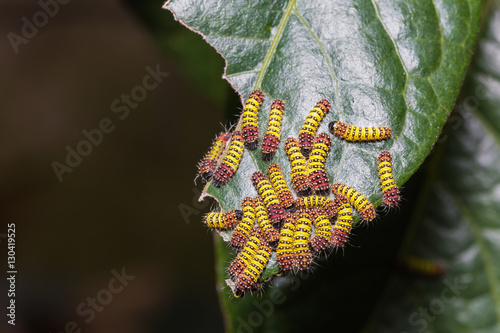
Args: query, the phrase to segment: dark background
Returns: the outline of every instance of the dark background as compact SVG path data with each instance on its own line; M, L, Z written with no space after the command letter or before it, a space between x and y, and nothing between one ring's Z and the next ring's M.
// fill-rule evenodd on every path
M0 332L64 332L67 323L74 320L83 332L221 332L223 326L215 290L212 234L199 225L201 217L213 203L197 206L194 181L197 162L221 127L227 105L238 103L238 97L222 79L223 61L203 40L174 21L171 13L161 9L162 1L93 1L72 0L60 6L58 12L25 44L20 44L16 53L7 36L12 32L22 37L23 16L33 23L33 15L42 10L37 1L1 0L0 8L0 234L6 234L8 223L16 222L16 326L6 325L6 239L1 237ZM103 118L110 118L116 129L102 139L71 173L64 173L62 183L58 179L51 164L55 161L65 164L68 146L74 149L85 138L81 131L96 129ZM122 120L111 110L111 102L142 84L147 66L157 67L170 75ZM88 323L75 311L79 304L107 289L113 270L120 271L136 277ZM192 214L187 218L183 217L180 206Z

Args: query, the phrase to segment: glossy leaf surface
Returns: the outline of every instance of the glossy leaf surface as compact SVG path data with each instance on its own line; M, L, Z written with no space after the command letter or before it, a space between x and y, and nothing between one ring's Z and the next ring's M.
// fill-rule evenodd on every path
M174 0L165 5L184 24L202 35L226 60L225 76L244 100L253 89L263 90L267 97L261 109L259 121L262 138L272 100L278 98L285 99L286 105L283 127L283 138L298 136L298 131L309 111L320 98L331 100L332 108L320 127L320 131L326 131L329 121L340 120L361 126L390 126L393 130L393 139L383 142L364 144L347 143L334 138L328 162L328 171L331 182L343 182L359 190L377 205L382 201L376 166L377 156L381 150L390 150L394 159L394 172L398 184L402 185L417 170L435 143L459 92L471 55L478 29L481 6L480 1L422 1L415 2L391 1L231 1L227 2L215 1ZM216 198L223 210L239 208L242 197L257 195L250 181L250 174L259 169L265 172L268 164L260 159L259 151L251 152L247 150L236 176L223 188L217 189L209 183L205 189L206 193ZM217 241L221 264L218 268L220 288L224 288L225 268L232 255L226 245ZM222 297L228 313L245 313L245 308L253 309L252 298L227 304L225 287ZM281 163L289 183L290 164L281 146L273 162ZM275 274L277 270L273 261L266 272L267 276ZM236 328L237 318L229 315L228 327Z

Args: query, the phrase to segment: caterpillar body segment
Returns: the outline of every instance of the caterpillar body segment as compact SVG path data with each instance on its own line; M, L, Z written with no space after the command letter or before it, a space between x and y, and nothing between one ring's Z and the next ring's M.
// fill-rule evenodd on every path
M295 269L299 271L311 269L312 260L312 256L311 251L309 247L309 240L311 236L312 228L312 223L310 214L307 211L303 210L297 213L297 219L295 231L294 236L294 242L295 264L296 262Z
M231 142L228 150L222 161L216 170L212 180L215 187L220 187L228 183L231 178L233 177L237 170L242 159L244 151L244 141L242 136L240 132L237 131L233 133Z
M244 139L245 147L250 150L254 150L257 148L259 137L258 116L258 112L262 103L264 99L264 93L258 90L254 90L250 95L246 102L243 110L242 123L242 135Z
M208 213L204 216L202 221L206 226L210 228L214 228L223 230L232 228L242 221L241 220L243 213L241 210L232 210L224 212L212 212Z
M234 281L238 276L247 266L255 254L262 242L262 236L259 230L255 229L250 235L250 236L242 250L241 250L231 263L228 269L229 277Z
M281 204L284 208L289 210L294 208L295 204L295 201L292 193L288 186L282 173L280 165L276 163L269 164L268 171L269 177L272 185Z
M308 164L308 173L309 183L311 184L313 192L323 195L328 195L330 188L330 184L327 172L326 171L326 160L331 147L331 141L330 136L326 133L321 133L315 138L312 151L309 157Z
M376 216L376 212L374 207L372 203L365 197L360 193L356 190L349 186L339 183L335 183L332 188L332 192L336 195L341 195L346 197L354 208L357 210L361 218L367 222L372 221Z
M332 134L340 138L350 142L360 142L379 141L391 138L392 134L391 128L382 126L376 127L360 127L348 124L344 122L340 121L334 121L329 124L329 129Z
M291 179L293 186L295 190L298 195L305 195L309 194L311 189L308 177L306 159L302 154L299 147L297 139L293 138L288 138L285 142L285 149L289 159L291 166Z
M207 153L200 161L197 166L198 170L198 175L202 177L205 182L209 181L212 177L220 157L225 148L227 143L231 137L231 133L220 133L214 141L212 145Z
M320 252L325 250L329 247L332 236L332 225L328 218L324 213L324 210L319 208L315 208L311 210L311 214L315 231L313 236L310 241L312 249L317 252Z
M316 195L312 195L305 197L301 197L296 200L296 206L300 208L312 208L319 207L324 209L325 213L328 218L333 218L337 213L334 203L330 198Z
M284 223L280 231L279 243L276 249L277 258L277 262L281 272L286 273L293 270L296 265L296 258L294 250L294 237L296 225L296 221L293 214L287 213L284 219Z
M260 197L255 197L254 202L255 210L257 222L267 243L274 247L277 243L279 239L279 233L273 226L271 222L264 204Z
M400 192L393 175L392 168L392 158L391 154L387 151L382 151L378 158L378 172L382 190L383 196L383 202L385 206L390 208L395 207L399 204L400 198Z
M239 274L235 282L235 297L241 297L247 292L253 289L257 284L259 277L261 276L267 265L272 252L272 249L266 244L261 244L255 254L252 258L248 263L243 272Z
M331 239L331 244L336 248L342 248L347 243L348 243L352 228L353 222L353 209L348 199L341 195L337 195L334 201L334 204L337 210L337 219L334 225L333 231Z
M237 249L243 247L248 239L249 236L253 229L256 218L255 207L253 199L249 197L245 197L242 201L242 218L240 223L236 227L233 231L231 237L231 245Z
M303 155L307 158L311 151L314 143L314 139L321 122L325 116L329 111L331 105L329 101L325 99L319 101L309 113L299 132L299 142L301 151Z
M262 142L261 151L261 155L262 159L266 161L270 161L274 156L281 140L281 131L283 115L285 105L284 101L278 99L273 102L271 107L267 129Z
M258 192L264 203L266 207L269 216L269 220L274 224L280 223L283 218L284 214L284 210L280 203L275 191L271 184L265 175L261 171L257 171L253 173L251 178L254 186Z

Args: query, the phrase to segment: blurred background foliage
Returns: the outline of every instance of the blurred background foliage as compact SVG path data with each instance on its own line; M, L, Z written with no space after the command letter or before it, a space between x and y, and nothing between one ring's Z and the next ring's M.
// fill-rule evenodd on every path
M0 40L0 70L0 134L4 143L0 148L0 195L1 233L6 233L6 224L15 221L17 225L18 315L16 328L0 321L0 330L8 332L62 332L67 322L75 321L84 332L222 332L223 324L215 288L212 234L199 225L201 217L213 203L196 203L200 187L193 184L197 163L216 133L235 120L240 106L237 95L222 77L224 61L201 37L175 22L171 13L161 9L163 1L113 1L68 2L16 55L6 37ZM332 298L322 292L322 285L334 279L341 285L347 282L363 287L355 295L348 289L334 297L362 315L341 331L356 331L363 326L375 301L383 290L372 286L382 286L392 272L379 268L395 259L416 202L430 166L427 162L405 185L402 209L383 218L383 222L360 232L355 239L363 247L352 247L322 263L312 278L303 282L298 292L289 295L288 309L294 309L294 302L332 303ZM74 148L84 137L80 131L96 128L102 118L110 118L116 126L81 164L59 182L51 166L54 161L65 162L67 145ZM143 82L147 66L155 68L157 64L170 75L122 121L111 109L111 102ZM113 269L120 271L123 267L136 278L87 324L76 312L77 306L107 286ZM41 9L35 1L5 0L0 6L0 28L4 37L9 32L20 32L23 16L30 18ZM316 318L312 327L336 327L326 318ZM373 268L369 286L359 271ZM312 307L310 313L296 313L307 318L315 318ZM1 251L0 260L6 262L5 251ZM2 305L0 315L5 318L5 309ZM6 290L4 278L0 288Z
M8 326L4 320L0 321L0 332L63 332L68 321L76 321L83 332L121 332L208 331L219 332L223 330L213 274L213 256L212 235L199 225L200 218L209 208L211 203L199 206L196 201L198 192L193 182L197 162L221 126L227 100L237 96L222 78L224 62L203 40L175 22L171 13L161 9L162 1L71 1L59 7L59 12L26 44L21 44L17 55L7 38L1 38L0 55L0 135L3 143L0 147L0 191L1 233L7 233L7 223L17 223L18 315L16 327ZM59 182L51 165L55 161L65 163L67 145L74 149L84 137L81 131L95 129L103 118L111 119L116 128L71 172L63 175L63 181ZM107 286L113 269L121 271L122 267L136 278L87 324L76 312L77 306ZM157 67L170 75L122 120L111 109L111 103L142 83L147 67ZM11 32L21 35L22 17L30 19L41 9L36 1L3 1L0 5L0 27L2 37ZM191 216L184 218L179 208L181 204L193 208ZM1 279L0 290L6 290L6 279ZM0 299L4 305L7 295L2 291ZM2 249L0 257L2 263L7 260ZM5 318L5 308L2 304L0 315Z

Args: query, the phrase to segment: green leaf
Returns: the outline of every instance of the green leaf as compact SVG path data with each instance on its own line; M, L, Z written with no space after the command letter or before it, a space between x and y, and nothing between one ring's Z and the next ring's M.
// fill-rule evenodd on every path
M400 255L414 255L442 262L448 266L446 278L439 282L393 278L387 287L383 298L373 316L369 332L403 331L419 332L500 332L500 130L500 6L496 6L486 27L485 35L481 38L479 48L455 113L449 118L450 128L432 161L433 169L426 188L421 195L421 210L414 215L413 223Z
M394 172L398 185L402 186L418 168L431 150L454 104L469 63L478 28L481 8L481 1L452 0L403 2L390 0L374 1L215 1L173 0L165 5L181 23L202 35L226 60L225 77L240 95L243 102L253 89L265 91L266 99L261 109L259 120L262 135L265 128L272 99L283 98L286 103L282 138L298 137L298 131L309 111L319 99L326 98L332 102L332 109L321 125L320 131L326 131L329 121L340 120L361 126L390 126L393 130L393 138L389 141L367 144L352 144L333 139L327 168L331 182L343 182L357 189L377 205L382 201L376 166L378 153L385 149L390 150L394 159ZM204 192L216 198L223 210L239 208L243 197L257 195L250 181L250 174L259 169L265 172L268 164L260 159L259 150L252 152L246 150L238 172L228 184L219 190L208 183ZM228 299L229 291L224 285L225 267L233 255L225 244L216 236L218 262L218 277L222 303L226 313L228 331L235 331L241 324L238 316L255 311L254 298L247 296L242 300ZM290 166L284 150L280 148L273 162L279 162L289 183ZM275 312L272 320L267 321L270 328L285 324ZM293 279L275 279L274 286L289 284ZM277 272L273 261L265 274L271 275ZM266 298L272 297L277 288L265 290Z

